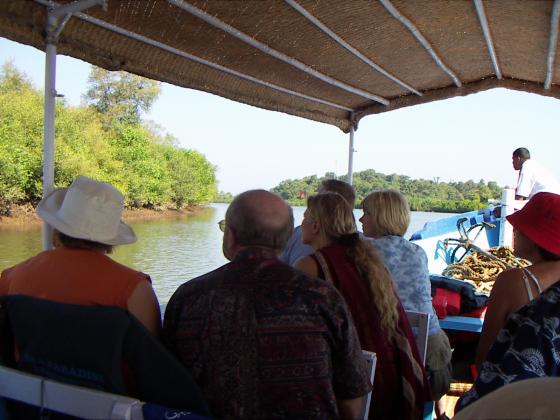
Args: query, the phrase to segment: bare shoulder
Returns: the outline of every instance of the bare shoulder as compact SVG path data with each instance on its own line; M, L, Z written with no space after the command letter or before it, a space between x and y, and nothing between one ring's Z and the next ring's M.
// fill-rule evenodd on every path
M527 294L523 285L523 272L519 269L509 269L499 274L492 289L489 300L482 333L479 341L476 358L476 364L479 368L485 359L488 352L494 342L499 331L506 323L511 314L527 302Z
M309 275L313 277L317 277L318 273L318 269L316 261L310 256L305 256L298 259L294 265L294 268L304 272Z
M522 283L524 275L522 269L518 268L511 268L513 269L508 269L502 272L497 276L494 287L498 287L501 289L509 289L517 287L522 286L521 282Z
M498 275L492 290L490 297L492 300L507 301L516 304L511 300L518 301L526 300L527 293L523 281L524 275L522 270L518 268L512 268L504 271Z
M542 290L546 289L557 282L560 278L560 261L542 261L526 268L531 271L538 280Z
M157 297L150 283L147 280L139 282L128 300L128 310L153 334L157 336L159 335L161 324L161 316Z

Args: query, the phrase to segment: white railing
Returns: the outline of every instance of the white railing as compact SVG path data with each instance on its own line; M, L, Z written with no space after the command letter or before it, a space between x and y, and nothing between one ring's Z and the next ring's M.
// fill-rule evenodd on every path
M86 419L139 420L143 420L142 407L143 403L138 400L123 396L71 385L65 384L55 381L9 368L0 366L0 397L18 401L61 413ZM0 418L2 413L0 408Z

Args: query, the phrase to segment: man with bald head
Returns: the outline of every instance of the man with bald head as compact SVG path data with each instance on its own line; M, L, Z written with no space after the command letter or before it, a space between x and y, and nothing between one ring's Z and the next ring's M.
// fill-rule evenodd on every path
M166 309L163 332L165 342L189 370L203 391L212 413L217 418L253 419L260 418L356 418L360 410L363 396L371 390L355 329L345 301L332 285L322 280L311 278L278 260L277 256L294 230L292 209L278 196L263 190L251 190L237 196L226 212L223 243L223 252L230 262L216 270L182 284L173 295Z
M273 250L280 250L292 234L294 221L292 210L280 197L263 190L246 191L232 202L226 212L226 227L224 231L223 250L225 257L231 260L240 248L253 245L260 246L265 246Z

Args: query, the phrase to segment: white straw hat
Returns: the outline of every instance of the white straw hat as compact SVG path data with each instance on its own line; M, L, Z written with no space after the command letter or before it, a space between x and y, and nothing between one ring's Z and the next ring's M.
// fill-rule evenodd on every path
M78 176L68 188L57 189L41 200L38 205L36 211L40 218L57 230L70 237L88 240L109 245L117 245L133 243L137 239L131 227L121 221L124 200L122 195L116 188L109 184L96 181L84 176Z

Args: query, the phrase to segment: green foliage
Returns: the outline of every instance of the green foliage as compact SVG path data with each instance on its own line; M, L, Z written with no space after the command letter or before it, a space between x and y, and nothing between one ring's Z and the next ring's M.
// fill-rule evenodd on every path
M160 146L166 159L171 177L172 200L176 206L180 208L185 205L191 205L200 202L209 202L213 200L217 193L216 179L215 174L215 167L211 165L203 155L193 150L175 149L168 146Z
M32 89L32 85L27 76L23 73L19 71L11 61L6 61L2 66L0 72L0 94L11 92L20 92Z
M43 126L43 103L42 99L27 81L24 75L20 73L8 63L3 66L0 76L0 196L4 206L29 200L35 200L41 195L41 169Z
M306 200L308 196L316 193L322 180L327 177L319 178L315 175L314 175L294 180L289 179L281 182L278 186L273 188L271 191L277 194L292 205L302 206L306 205Z
M90 75L88 81L89 87L87 92L84 97L87 103L95 109L101 114L105 116L107 121L117 121L122 123L135 124L141 122L141 112L147 112L160 94L160 83L155 81L125 72L112 72L96 67L92 66Z
M486 183L482 179L477 183L471 180L466 182L452 182L448 183L422 179L414 180L407 176L394 174L386 175L370 169L353 174L353 182L356 192L358 206L365 197L374 190L383 189L397 189L407 197L412 210L419 211L454 212L464 212L487 207L488 199L496 199L500 197L502 189L493 181ZM345 180L345 176L336 177L334 173L327 173L321 179L314 175L300 179L283 181L271 190L294 205L305 205L305 199L308 195L316 193L320 184L323 179L335 178Z
M233 201L234 197L231 193L227 192L219 191L216 196L214 200L214 202L219 203L230 203Z
M111 182L105 175L120 166L112 160L111 150L109 147L107 134L103 129L96 113L86 108L74 108L58 103L56 111L55 142L55 182L59 185L69 185L75 177L81 174L89 176L93 178Z
M113 157L122 164L122 170L116 183L120 185L126 197L128 205L132 207L159 207L170 202L171 192L171 180L167 168L153 137L147 129L140 125L117 124L111 132L110 145L113 152Z
M67 186L80 174L113 184L124 193L127 206L157 208L169 206L178 207L201 204L211 202L216 194L215 167L196 151L181 149L175 146L176 142L170 135L160 133L159 127L146 123L132 123L109 112L104 116L92 107L70 107L59 101L56 106L55 145L55 184L60 187ZM42 195L43 96L27 81L27 77L8 63L3 66L0 75L0 215L7 215L14 204L36 203Z

